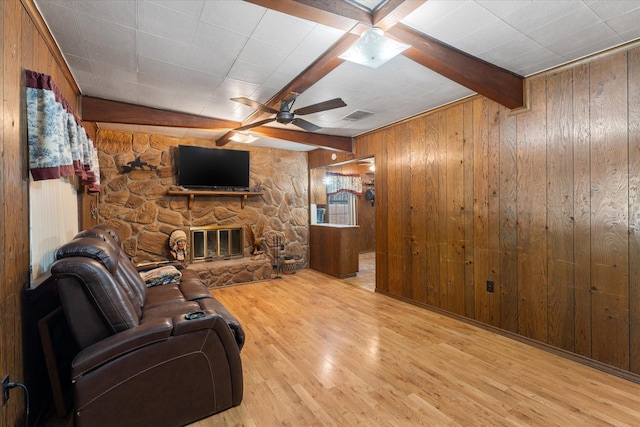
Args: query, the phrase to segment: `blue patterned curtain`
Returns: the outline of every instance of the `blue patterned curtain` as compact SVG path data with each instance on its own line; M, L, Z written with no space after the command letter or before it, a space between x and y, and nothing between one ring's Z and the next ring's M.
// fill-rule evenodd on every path
M333 195L342 192L346 192L358 195L362 195L362 180L361 176L356 174L350 175L337 173L327 172L324 179L328 195Z
M87 186L89 193L100 192L99 170L97 150L93 142L86 132L81 121L75 114L68 103L52 80L50 76L26 70L26 87L29 163L30 170L34 180L56 179L74 175L79 176L82 184Z

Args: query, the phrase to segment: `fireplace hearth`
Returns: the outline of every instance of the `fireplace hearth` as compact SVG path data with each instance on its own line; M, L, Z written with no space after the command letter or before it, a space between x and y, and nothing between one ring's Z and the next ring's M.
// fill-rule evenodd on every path
M206 226L202 227L190 227L190 262L195 263L219 260L226 260L240 258L244 257L244 230L242 226Z

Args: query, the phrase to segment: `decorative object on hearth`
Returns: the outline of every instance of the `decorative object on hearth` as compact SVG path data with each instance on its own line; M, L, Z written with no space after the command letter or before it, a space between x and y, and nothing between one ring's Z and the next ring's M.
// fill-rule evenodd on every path
M262 247L264 240L263 234L266 224L265 218L261 216L258 220L254 228L251 224L247 224L248 235L252 246L252 250L251 253L254 259L261 259L265 256Z
M270 245L273 249L273 267L275 270L275 275L274 279L281 279L280 272L281 272L282 262L281 256L282 252L280 251L284 250L284 243L282 238L278 235L273 235L271 238L272 244Z
M282 257L282 272L285 274L294 274L296 270L296 261L293 256L284 254Z
M186 233L182 230L178 229L173 231L170 235L169 240L169 247L171 255L178 261L185 261L187 258L187 240Z

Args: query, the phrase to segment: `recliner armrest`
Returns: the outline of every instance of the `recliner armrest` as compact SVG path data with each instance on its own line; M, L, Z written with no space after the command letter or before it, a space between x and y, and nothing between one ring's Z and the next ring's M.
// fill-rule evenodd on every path
M198 311L190 313L182 314L173 317L173 323L174 325L172 335L177 336L192 332L197 330L208 329L218 330L220 328L224 328L228 329L229 327L223 319L218 313L210 311ZM188 318L191 314L195 314L194 318Z
M72 379L74 380L88 372L120 356L150 344L168 339L172 335L173 327L174 326L170 319L164 318L157 318L140 325L104 339L82 350L73 360L72 373Z
M241 350L244 344L245 336L242 326L238 321L226 308L222 303L214 298L212 297L198 300L198 302L206 312L214 312L220 315L226 322L232 330L239 348Z

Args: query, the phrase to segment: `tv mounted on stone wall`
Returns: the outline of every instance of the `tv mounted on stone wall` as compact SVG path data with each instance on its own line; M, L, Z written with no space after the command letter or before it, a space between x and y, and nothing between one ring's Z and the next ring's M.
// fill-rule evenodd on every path
M246 151L223 149L195 146L179 145L177 150L178 158L177 163L178 169L177 184L186 188L195 189L229 191L248 191L249 187L250 165L250 153Z

